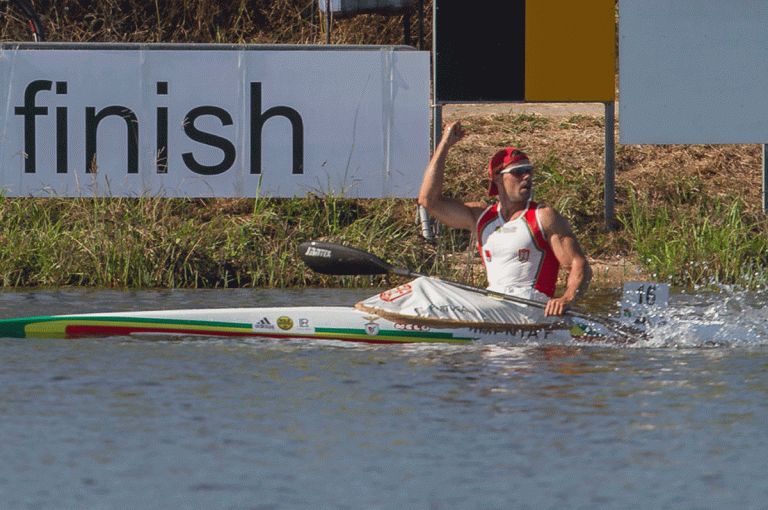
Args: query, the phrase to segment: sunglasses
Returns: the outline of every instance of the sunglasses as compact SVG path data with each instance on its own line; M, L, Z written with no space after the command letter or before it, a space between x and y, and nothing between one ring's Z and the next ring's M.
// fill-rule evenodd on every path
M532 174L534 169L533 165L529 164L525 164L521 165L507 168L499 172L499 174L512 173L516 176L520 177L527 174Z

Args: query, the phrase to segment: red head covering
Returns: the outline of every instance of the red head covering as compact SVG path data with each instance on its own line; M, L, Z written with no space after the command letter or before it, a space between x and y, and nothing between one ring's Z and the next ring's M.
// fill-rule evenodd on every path
M495 175L500 173L502 170L511 166L531 166L526 154L516 148L512 147L503 149L496 153L489 162L489 172L491 181L488 194L491 196L498 195L498 190L496 185L493 180ZM519 162L519 165L514 164Z

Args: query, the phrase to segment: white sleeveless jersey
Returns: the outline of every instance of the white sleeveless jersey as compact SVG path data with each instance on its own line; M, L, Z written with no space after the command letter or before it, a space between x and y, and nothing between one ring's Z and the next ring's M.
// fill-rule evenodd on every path
M529 200L525 213L506 223L500 216L500 207L498 203L486 209L477 222L478 248L485 264L490 289L507 293L516 288L533 288L552 298L554 294L559 268L559 263L543 234L543 230L539 221L537 211L539 204Z

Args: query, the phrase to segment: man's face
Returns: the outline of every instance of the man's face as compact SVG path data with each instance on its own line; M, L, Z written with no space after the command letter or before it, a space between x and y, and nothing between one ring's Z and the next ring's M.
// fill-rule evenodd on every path
M516 201L526 201L530 199L532 195L533 183L532 178L533 170L528 161L516 162L513 168L503 169L496 177L497 181L496 183L499 190L503 189L509 199Z

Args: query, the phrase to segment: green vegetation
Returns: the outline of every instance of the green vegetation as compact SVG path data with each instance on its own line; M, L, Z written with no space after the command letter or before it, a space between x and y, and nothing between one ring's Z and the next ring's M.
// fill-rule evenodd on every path
M653 210L647 203L639 203L633 194L628 213L622 214L622 221L635 244L639 259L659 278L680 286L719 284L731 284L745 288L765 287L767 274L765 270L768 254L768 239L765 219L754 218L745 212L745 204L741 199L727 200L702 198L694 209L675 208L672 204L665 204Z
M0 198L0 286L77 285L132 287L200 287L328 285L382 285L398 283L382 277L348 277L341 279L311 273L299 260L295 248L303 241L322 238L345 243L370 251L398 265L482 285L483 273L469 234L446 229L432 243L421 238L415 201L402 199L366 200L312 196L291 199L49 198ZM744 200L696 195L694 205L679 202L653 203L622 182L617 193L628 198L618 203L619 229L607 234L602 224L602 200L599 170L574 172L554 154L539 164L537 196L554 205L570 219L589 254L610 258L619 255L633 259L655 278L682 286L721 283L750 288L765 286L768 239L765 219L748 211ZM478 174L466 188L485 189L486 182ZM669 186L683 187L684 182L668 182ZM459 188L447 192L459 194Z
M322 284L324 280L308 272L295 256L297 244L306 240L323 236L354 237L356 241L382 250L390 248L409 234L407 226L395 223L397 200L363 201L338 198L309 197L304 199L279 199L202 200L155 198L126 199L1 198L0 206L0 286L35 286L86 285L132 287L216 287L239 286L287 286L311 283ZM381 244L372 237L382 235Z
M481 285L483 273L469 234L446 229L432 242L421 238L415 200L354 200L343 197L311 195L292 199L48 198L0 198L0 286L39 286L196 287L395 284L384 277L333 278L310 273L297 257L296 246L305 240L323 238L339 241L370 251L396 265ZM618 146L617 151L616 197L617 229L606 233L603 216L603 121L589 116L554 119L536 115L478 115L462 119L470 135L453 150L448 161L446 193L471 200L487 199L486 161L500 147L514 145L526 150L536 165L536 199L551 203L570 220L588 254L596 259L596 278L599 284L606 262L620 258L640 266L649 276L678 285L732 284L744 288L765 287L768 226L761 208L761 148L757 146ZM35 0L51 41L100 42L211 42L292 44L323 43L323 21L310 11L311 0L199 1ZM402 18L368 15L334 21L333 44L401 44ZM26 40L23 23L6 11L0 33L5 40ZM431 7L427 1L426 40L430 43Z

